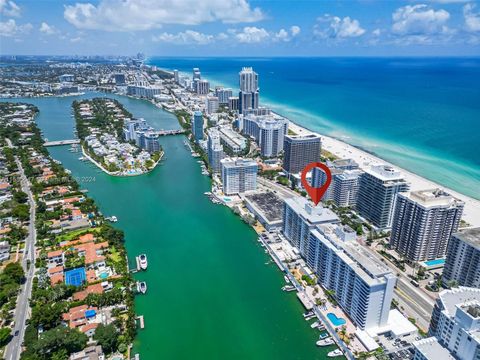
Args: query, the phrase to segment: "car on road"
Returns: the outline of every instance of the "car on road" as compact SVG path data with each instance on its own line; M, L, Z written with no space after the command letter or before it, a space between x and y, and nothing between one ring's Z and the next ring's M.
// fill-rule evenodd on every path
M14 334L14 336L18 336L19 334L19 330L16 330Z

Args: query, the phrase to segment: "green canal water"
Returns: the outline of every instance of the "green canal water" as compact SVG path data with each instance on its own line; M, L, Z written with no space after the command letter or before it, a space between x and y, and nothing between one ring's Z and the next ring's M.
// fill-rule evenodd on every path
M148 293L136 297L136 312L145 316L145 329L139 330L133 350L140 353L142 360L171 359L326 359L326 353L332 348L317 348L318 330L312 330L302 316L303 308L294 294L281 291L284 282L283 275L274 264L266 264L270 259L256 240L256 233L227 208L211 203L203 193L210 190L210 179L200 174L200 166L183 144L184 135L160 138L166 154L165 161L152 172L138 177L124 178L111 177L101 172L90 163L78 161L79 153L68 152L68 147L49 148L52 156L63 163L96 201L105 215L116 215L119 220L116 225L125 231L127 251L132 265L135 254L147 253L149 265L147 272L135 274L136 278L147 281ZM14 100L34 103L40 110L37 122L47 139L56 140L72 138L74 126L71 109L72 96L62 98L20 99ZM119 99L135 117L144 117L154 128L175 129L179 127L175 117L145 101L110 95ZM83 98L97 96L87 93Z

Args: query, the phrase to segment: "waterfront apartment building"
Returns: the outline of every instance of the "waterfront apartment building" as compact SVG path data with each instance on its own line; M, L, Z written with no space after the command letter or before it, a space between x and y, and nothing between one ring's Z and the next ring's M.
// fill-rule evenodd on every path
M444 286L449 286L453 284L461 286L480 288L480 228L465 229L453 234L448 244L447 256L443 272L443 278L442 279Z
M284 138L284 158L283 167L286 172L290 174L300 173L308 163L320 161L321 147L321 140L320 136L315 134L303 135L290 135L286 134Z
M366 169L360 178L356 208L359 214L364 218L373 223L374 226L381 229L390 228L392 224L393 213L396 205L397 194L401 192L407 192L409 189L409 185L406 181L401 173L390 166L386 165L376 165Z
M332 200L339 207L356 206L360 177L364 171L358 169L346 170L342 167L336 167L330 163L329 166L332 178L331 183L324 195L322 201ZM314 168L312 171L312 186L317 188L322 186L327 180L326 174L320 168Z
M445 257L448 243L452 234L457 231L465 204L439 188L398 194L393 219L390 246L410 261L414 262L432 260Z
M259 102L258 74L250 67L244 67L239 74L239 83L240 87L239 98L239 113L242 114L244 110L249 109L254 109L258 108Z
M335 223L339 222L339 218L330 210L321 206L315 206L310 201L303 197L298 196L298 197L284 199L283 226L282 231L287 240L294 246L297 248L302 256L306 257L308 247L309 233L316 225L327 223Z
M390 307L396 282L396 277L392 270L386 266L362 247L356 240L356 233L350 228L332 224L325 224L315 227L309 234L307 257L307 262L316 275L320 284L325 288L335 292L334 296L340 305L353 321L356 326L363 330L374 330L386 326L389 319Z
M480 289L468 287L460 287L440 292L435 304L432 314L429 330L430 337L426 345L423 341L413 343L416 349L416 359L426 359L430 360L449 359L448 355L457 360L478 360L480 357ZM429 350L435 347L435 351Z
M221 173L221 161L224 157L223 145L222 147L221 142L220 132L215 128L209 128L208 131L208 141L207 145L208 149L208 158L211 170L215 173Z
M150 130L149 129L148 125L145 119L141 118L137 119L127 119L124 123L123 134L126 141L134 141L137 145L141 145L139 143L139 132L142 132Z
M227 158L220 161L221 162L223 190L224 194L229 195L237 194L255 190L257 183L256 181L257 177L258 165L253 159L231 158Z
M174 82L177 84L179 84L180 80L179 75L179 71L176 69L173 70Z
M206 95L209 93L210 89L210 84L208 80L195 80L194 85L195 83L195 92L199 95Z
M232 153L237 154L245 150L247 146L247 142L246 138L245 138L228 126L221 126L219 129L221 142L227 149L228 153Z
M153 99L156 95L160 95L162 89L159 87L147 85L142 85L138 84L140 85L128 85L127 88L127 95L144 98L151 99Z
M284 137L288 130L288 119L273 114L261 116L248 114L243 116L242 123L242 132L254 138L256 142L260 147L262 156L269 157L277 157L283 149L284 143Z
M196 142L203 140L203 133L204 121L203 114L199 111L195 111L193 115L191 126L191 130L194 138Z
M205 101L205 109L207 113L208 114L212 114L217 112L219 108L219 98L215 96L207 96L206 100Z
M159 141L159 135L153 132L145 132L140 134L141 138L140 143L141 143L141 147L147 151L147 152L152 153L160 151L161 147Z
M235 97L231 96L233 97L229 97L228 102L228 109L231 111L238 111L239 109L239 97Z
M233 96L233 90L230 88L225 88L217 86L215 89L215 96L218 97L219 103L222 105L228 105L229 101L229 98Z

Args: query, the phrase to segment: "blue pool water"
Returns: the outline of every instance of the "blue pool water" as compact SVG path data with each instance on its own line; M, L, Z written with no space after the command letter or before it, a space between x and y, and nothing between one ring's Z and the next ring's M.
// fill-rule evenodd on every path
M428 266L443 265L445 263L445 259L437 259L433 260L425 261L424 264Z
M102 272L104 273L99 274L99 276L101 279L105 279L108 278L108 273Z
M344 325L346 322L346 320L342 318L338 318L334 313L329 313L328 312L327 317L333 325L337 327L338 326Z

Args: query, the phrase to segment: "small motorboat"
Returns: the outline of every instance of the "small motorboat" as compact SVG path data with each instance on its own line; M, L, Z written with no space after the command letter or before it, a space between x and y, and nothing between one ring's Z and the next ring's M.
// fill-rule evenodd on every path
M320 347L323 347L331 345L335 343L333 339L332 338L328 338L326 339L320 340L316 342L316 345Z
M330 351L327 355L327 357L331 358L336 357L343 356L343 354L341 350L337 349L336 349L332 351Z
M140 293L145 294L147 290L147 285L145 281L140 281L142 282L137 282L137 291Z
M140 267L142 270L146 270L148 266L148 263L146 254L141 254L139 257L139 263Z

